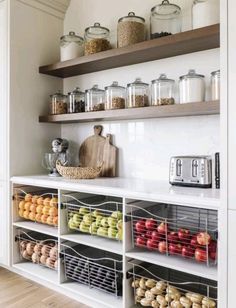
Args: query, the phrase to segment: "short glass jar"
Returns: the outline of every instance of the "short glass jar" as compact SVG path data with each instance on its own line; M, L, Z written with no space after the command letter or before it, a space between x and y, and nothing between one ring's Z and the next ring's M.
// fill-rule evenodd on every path
M114 81L111 86L105 87L105 110L124 109L126 104L126 88L119 85L117 81Z
M69 34L67 35L62 36L60 40L60 57L61 61L65 61L79 57L84 55L84 39L81 37L76 35L75 32L69 32Z
M157 5L151 9L150 26L151 39L153 39L181 32L182 22L182 17L181 8L175 4L170 3L168 0L164 0L161 4Z
M135 44L146 40L146 36L145 19L141 17L137 16L136 16L134 12L130 12L127 16L120 18L118 22L117 33L117 44L118 48L127 46Z
M50 105L50 114L53 115L62 114L66 114L67 112L67 96L61 93L63 92L59 91L58 92L52 95L50 95L50 100L51 98Z
M220 21L220 0L194 0L192 10L192 28L195 29L208 26L219 23Z
M180 77L179 85L180 99L180 103L185 103L200 102L205 101L205 76L196 73L195 70L189 70L188 74Z
M171 105L175 103L174 94L174 89L175 81L171 79L168 79L166 75L165 74L161 74L159 78L155 80L152 81L151 91L152 95L151 104L152 106L167 105Z
M78 113L85 112L85 93L80 91L80 88L78 87L76 87L74 91L69 93L68 94L68 100L67 113Z
M105 91L98 88L98 85L94 85L92 88L85 91L85 108L86 112L97 111L101 111L105 109Z
M213 101L216 100L220 100L220 70L218 70L211 73L211 98Z
M89 27L85 29L85 55L88 55L93 54L111 49L110 40L110 30L106 28L101 26L100 23L95 23L94 25Z
M145 83L144 84L140 78L137 78L134 82L127 85L127 107L130 108L145 107L149 105L149 84Z

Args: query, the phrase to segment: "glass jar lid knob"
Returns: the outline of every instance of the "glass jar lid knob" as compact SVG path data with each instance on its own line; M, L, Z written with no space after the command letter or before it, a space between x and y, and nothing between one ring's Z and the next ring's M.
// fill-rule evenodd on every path
M162 5L170 4L169 1L170 0L163 0L162 3Z
M100 27L100 23L96 22L95 24L94 22L94 27Z
M135 16L135 13L134 12L130 12L129 11L128 16Z
M75 36L75 32L74 31L70 31L69 34L69 36Z

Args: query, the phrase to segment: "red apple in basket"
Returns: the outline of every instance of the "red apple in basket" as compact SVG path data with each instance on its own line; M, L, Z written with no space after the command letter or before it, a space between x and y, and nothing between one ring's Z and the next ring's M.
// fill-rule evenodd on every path
M136 246L141 247L146 247L146 239L144 237L140 236L139 235L136 239Z
M158 250L159 246L158 247L158 243L151 239L148 239L147 242L147 248L151 250Z
M156 242L156 243L160 243L159 242L164 240L165 238L165 236L164 236L157 231L153 230L155 231L152 231L152 240Z
M186 244L190 243L191 237L190 231L187 229L179 229L178 234L179 239L182 243L188 245Z
M197 241L199 245L204 246L209 245L211 241L211 236L206 232L201 232L197 234Z
M169 243L173 243L177 244L179 242L178 233L173 231L169 233L167 239L168 237L168 241Z
M163 254L164 253L166 253L167 249L167 245L166 241L161 241L160 243L159 241L158 248L159 252Z
M142 233L146 232L145 222L147 221L144 220L140 220L136 222L135 227L135 228L138 233Z
M206 262L207 260L207 254L206 250L205 250L201 248L196 248L195 253L195 259L199 262Z
M148 239L152 239L152 232L154 231L149 230L147 232L146 230L145 238Z
M155 220L151 218L152 219L147 219L145 225L146 229L153 231L154 230L157 228L157 224L156 220Z
M157 227L157 231L161 234L165 234L163 235L167 234L168 230L168 225L164 222L163 222Z
M181 255L182 251L182 246L183 245L179 244L170 243L169 246L169 253L172 255Z
M190 246L183 246L182 249L182 256L185 258L193 258L194 256L195 248L194 248Z
M199 245L197 241L197 235L196 234L192 236L190 243L191 246L195 248L199 246Z
M209 257L213 260L215 261L217 257L217 241L213 240L212 240L209 245L208 247Z

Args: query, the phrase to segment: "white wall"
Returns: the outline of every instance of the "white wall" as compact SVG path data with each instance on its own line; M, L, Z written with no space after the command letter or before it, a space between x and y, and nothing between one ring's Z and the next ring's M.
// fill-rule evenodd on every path
M219 150L219 116L205 116L207 117L177 118L116 122L107 122L101 123L104 127L104 133L113 133L115 145L119 147L119 176L168 180L169 158L174 155L191 154L212 154ZM219 68L219 49L218 49L167 59L104 71L71 78L64 80L64 91L68 92L78 85L84 90L96 83L102 88L111 84L113 80L118 80L123 86L132 81L137 77L141 77L146 83L158 77L160 73L166 73L170 77L178 80L179 76L185 74L189 68L193 68L206 75L207 87L207 99L209 99L210 72ZM72 0L64 21L64 33L73 30L83 35L83 29L97 21L110 28L114 39L116 31L116 26L118 18L125 15L130 11L134 11L138 14L144 16L148 19L150 8L159 2L155 0L141 1L137 0L121 1L117 2L108 0ZM80 124L62 125L62 136L69 139L72 143L74 153L78 153L78 146L87 136L91 134L94 123ZM183 7L184 17L184 29L189 29L191 24L191 8L192 2L188 0L174 1Z

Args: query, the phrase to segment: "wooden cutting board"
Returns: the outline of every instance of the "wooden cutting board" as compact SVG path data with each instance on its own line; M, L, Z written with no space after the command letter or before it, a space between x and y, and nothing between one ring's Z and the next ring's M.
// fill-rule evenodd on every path
M86 139L82 144L79 151L79 156L80 166L85 167L97 167L103 164L102 172L100 176L107 177L115 177L116 175L117 148L112 144L111 135L109 134L105 137L101 136L103 127L101 126L94 126L94 134Z

